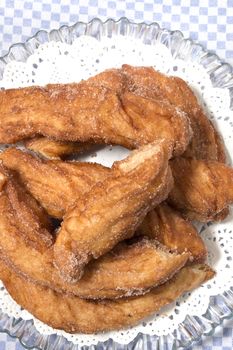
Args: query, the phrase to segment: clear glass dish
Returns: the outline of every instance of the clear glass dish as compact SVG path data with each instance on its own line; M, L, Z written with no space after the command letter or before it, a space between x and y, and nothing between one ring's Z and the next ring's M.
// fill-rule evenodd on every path
M23 44L14 44L9 50L8 54L0 59L0 79L2 78L5 65L13 60L25 62L39 45L51 41L59 41L71 44L75 38L86 34L94 37L98 39L103 34L109 37L115 34L128 35L138 38L146 38L147 43L151 44L159 42L166 45L170 50L173 56L185 60L189 59L200 64L206 68L214 86L228 88L230 93L231 101L231 109L233 109L233 72L231 66L221 61L216 55L204 50L202 46L193 42L189 39L184 39L182 33L178 31L173 32L165 29L161 29L157 23L153 23L149 25L143 23L139 24L131 23L127 18L121 18L118 22L110 19L103 23L98 19L94 19L88 23L79 22L70 27L64 26L57 30L53 30L48 33L44 31L40 31L33 37ZM200 339L202 335L209 335L213 334L215 327L222 323L224 319L233 317L233 288L220 295L211 297L207 311L200 317L187 315L185 320L179 325L178 329L166 336L155 336L139 333L131 343L127 344L119 344L110 339L104 342L90 347L92 349L147 349L153 348L159 350L185 348L191 345ZM0 313L0 332L6 332L13 337L17 337L26 348L35 348L46 350L58 349L69 350L87 349L87 346L73 344L61 336L55 335L44 335L39 333L35 327L32 320L17 319L1 312Z

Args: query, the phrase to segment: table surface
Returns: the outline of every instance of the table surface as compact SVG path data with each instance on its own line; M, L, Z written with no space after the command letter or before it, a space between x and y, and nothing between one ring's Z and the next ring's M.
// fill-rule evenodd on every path
M135 22L145 22L149 23L155 21L159 23L161 27L165 27L173 30L181 30L185 37L190 37L200 43L206 48L217 53L219 57L233 65L233 0L151 0L147 1L139 0L82 0L78 1L74 0L36 0L32 1L16 0L0 0L0 56L4 55L11 44L24 41L41 29L49 30L58 28L62 25L66 24L70 25L78 21L82 21L86 22L95 17L105 20L110 17L116 19L124 16ZM224 322L223 327L218 327L213 337L206 337L198 344L188 350L197 350L201 349L208 350L233 350L233 320ZM0 350L23 350L24 348L17 340L12 338L5 334L0 334Z

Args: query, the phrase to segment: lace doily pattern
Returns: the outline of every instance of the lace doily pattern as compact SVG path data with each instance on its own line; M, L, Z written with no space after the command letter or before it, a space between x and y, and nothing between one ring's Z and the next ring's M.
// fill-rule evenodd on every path
M46 42L40 45L22 62L11 60L5 65L2 79L0 83L0 88L14 88L35 85L44 85L48 83L61 83L76 82L94 75L108 68L119 67L126 63L137 66L151 66L164 73L181 77L188 83L198 97L200 102L223 136L229 154L233 154L232 134L233 130L233 113L231 109L231 98L228 87L230 83L225 78L230 72L230 68L225 64L219 74L215 73L218 67L210 64L208 56L204 54L200 47L188 41L184 41L179 33L175 33L172 37L169 33L160 31L160 35L153 35L153 28L148 26L146 31L136 31L134 26L128 36L120 35L120 30L110 38L109 31L107 24L102 31L95 28L94 35L82 35L74 39L61 41L55 37L55 41ZM160 336L169 334L178 345L190 341L181 328L186 326L190 333L194 332L196 337L201 323L204 330L208 333L208 324L202 316L204 310L212 310L209 304L211 296L221 294L230 289L233 277L232 273L233 269L231 253L233 251L232 214L223 222L200 226L201 235L207 245L209 253L208 259L209 263L217 272L216 276L210 281L196 290L183 296L171 305L163 309L157 314L134 327L116 332L111 332L103 334L87 335L76 334L72 335L51 328L36 319L12 300L2 285L0 291L0 306L3 312L16 318L20 317L24 320L33 320L36 328L42 335L54 334L62 335L67 339L75 344L90 345L105 341L110 338L118 343L127 344L133 340L139 333ZM108 148L85 160L99 162L105 165L111 165L114 160L120 159L127 154L119 147Z

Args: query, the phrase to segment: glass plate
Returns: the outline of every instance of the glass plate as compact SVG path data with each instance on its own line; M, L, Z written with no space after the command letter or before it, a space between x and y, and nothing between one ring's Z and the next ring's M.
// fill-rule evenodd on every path
M66 26L62 26L59 30L53 30L48 33L45 31L40 31L25 43L17 44L11 46L8 53L4 57L0 58L0 79L2 78L5 65L13 60L25 62L39 45L51 41L59 41L71 44L75 38L86 34L94 37L98 39L103 33L109 37L115 34L128 35L132 35L136 38L141 38L145 35L150 38L151 43L159 42L167 46L170 50L173 56L184 60L188 60L196 61L208 70L213 85L217 87L228 88L230 93L231 103L231 109L233 109L233 72L231 66L221 61L215 54L205 51L201 45L195 43L189 39L184 39L182 33L178 31L170 31L165 29L161 29L157 23L153 23L149 25L142 23L138 24L132 23L127 18L122 18L117 21L110 19L103 23L98 19L94 19L88 23L79 22L70 27ZM211 297L207 311L200 317L187 315L185 319L179 326L177 330L166 336L160 337L139 333L131 343L127 344L119 344L110 339L106 341L90 347L79 345L74 345L63 337L56 335L43 335L38 332L34 325L32 320L24 320L20 318L16 319L0 311L0 332L5 332L14 337L17 337L26 348L35 348L46 350L50 350L54 349L59 350L104 349L112 349L116 350L125 349L151 349L153 343L153 349L159 350L185 348L191 345L200 339L202 335L209 335L213 334L215 327L222 323L224 319L233 317L233 286L230 290L226 291L221 295Z

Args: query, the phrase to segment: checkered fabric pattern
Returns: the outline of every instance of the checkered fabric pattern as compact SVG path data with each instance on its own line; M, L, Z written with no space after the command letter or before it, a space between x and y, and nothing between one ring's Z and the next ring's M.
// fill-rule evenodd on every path
M174 30L181 30L185 37L190 37L204 45L209 50L213 50L223 59L233 64L233 0L125 0L36 0L32 1L16 0L0 0L0 56L6 53L11 44L24 41L41 29L49 30L58 28L62 25L67 24L71 25L77 21L89 21L94 17L98 17L104 20L110 17L116 19L124 16L135 22L148 22L156 21L163 27ZM219 327L213 336L205 338L198 344L188 350L233 350L233 321L225 321L223 327ZM5 334L0 334L0 350L23 350L24 348L18 341Z
M232 320L228 320L223 322L223 327L221 326L217 327L213 336L204 337L201 342L200 342L192 347L191 347L186 350L232 350L233 348L233 322Z
M63 24L71 24L79 20L84 21L89 21L94 17L98 17L104 20L110 17L118 19L123 15L134 21L139 22L143 21L148 22L156 21L163 27L174 30L178 29L182 31L186 37L190 37L195 40L203 44L207 49L215 51L222 58L233 63L233 0L149 0L145 1L141 0L120 0L116 1L112 0L36 0L32 1L14 0L0 0L0 53L4 54L12 43L24 41L41 29L47 30L57 28Z

